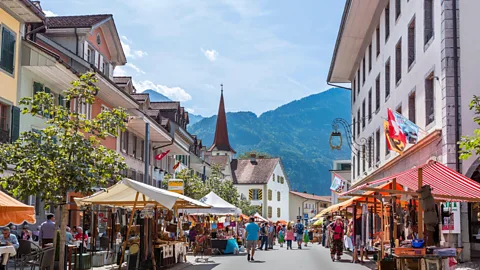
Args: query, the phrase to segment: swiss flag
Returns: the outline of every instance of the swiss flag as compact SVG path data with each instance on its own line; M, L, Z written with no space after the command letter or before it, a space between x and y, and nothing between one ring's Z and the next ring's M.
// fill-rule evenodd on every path
M388 108L388 115L389 131L389 135L392 139L400 141L406 144L406 137L404 133L398 123L395 116L390 108Z
M168 150L166 151L156 155L155 158L157 160L161 160L166 156L167 156L170 151L171 150Z

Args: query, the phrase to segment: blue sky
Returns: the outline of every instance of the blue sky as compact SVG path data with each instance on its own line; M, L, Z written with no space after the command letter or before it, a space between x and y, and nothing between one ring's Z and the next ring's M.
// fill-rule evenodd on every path
M344 5L343 0L272 0L268 1L258 0L43 0L41 4L46 14L69 15L112 13L127 56L127 65L116 70L116 74L133 76L137 91L151 88L179 101L191 112L207 116L215 114L217 110L221 83L223 83L227 111L251 111L260 114L294 100L328 89L326 79Z

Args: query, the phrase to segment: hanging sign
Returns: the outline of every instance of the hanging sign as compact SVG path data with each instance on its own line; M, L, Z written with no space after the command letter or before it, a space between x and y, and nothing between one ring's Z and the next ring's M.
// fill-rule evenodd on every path
M334 178L331 185L330 189L335 192L338 193L342 193L344 190L345 184L345 180L338 176L339 175L334 174Z
M181 194L184 194L184 184L183 180L179 179L170 179L168 182L168 190L174 192Z
M449 233L449 232L457 234L460 233L460 203L458 202L444 202L446 203L442 203L443 209L445 211L450 211L450 215L448 216L444 216L442 222L441 227L442 225L442 233Z

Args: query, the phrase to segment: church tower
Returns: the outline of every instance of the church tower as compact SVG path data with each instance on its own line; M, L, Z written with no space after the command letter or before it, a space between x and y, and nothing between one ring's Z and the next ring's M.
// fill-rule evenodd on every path
M229 141L225 108L223 93L223 83L221 86L221 94L219 107L217 117L216 127L214 141L212 146L208 150L212 156L229 156L229 162L233 159L234 154L236 154L235 150L232 148Z

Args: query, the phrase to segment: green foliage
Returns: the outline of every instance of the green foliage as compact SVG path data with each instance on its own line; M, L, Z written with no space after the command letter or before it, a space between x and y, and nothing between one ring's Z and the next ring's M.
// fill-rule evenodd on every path
M459 142L461 150L460 151L460 158L464 160L468 159L470 157L474 154L480 157L480 127L473 132L475 133L471 136L463 136ZM475 110L475 116L472 120L480 126L480 97L475 95L473 99L469 105L470 110Z
M262 156L264 156L266 158L271 158L272 156L267 153L254 150L252 151L245 152L237 156L238 159L249 159L251 156L251 154L255 154L257 157Z
M254 113L246 112L227 113L227 117L229 136L232 147L239 153L245 153L253 150L273 156L281 158L292 187L292 189L305 190L315 194L324 195L330 194L331 175L329 171L332 167L333 160L342 159L350 159L350 151L346 143L341 151L330 149L329 138L332 128L332 123L335 118L342 118L350 122L351 116L350 106L351 102L351 92L340 89L331 89L321 93L309 96L289 103L271 111L266 112L257 117ZM189 128L190 132L202 138L204 145L212 145L215 131L216 115L202 120Z
M79 113L78 109L81 104L93 104L95 97L99 90L95 85L96 79L94 73L86 73L78 80L71 83L72 87L64 92L66 104L72 103L77 100L77 110L73 111L68 107L55 105L53 98L49 93L39 92L33 97L22 98L19 104L23 106L22 113L37 116L49 115L48 127L37 132L29 131L23 132L18 140L11 144L0 144L0 155L2 162L0 169L6 169L6 163L14 167L14 174L0 179L0 183L4 189L12 192L15 197L24 198L30 195L36 195L49 204L62 204L66 203L67 192L73 191L85 194L91 192L93 187L106 185L109 180L121 180L121 171L126 168L123 158L113 150L108 149L99 143L110 134L116 136L119 129L124 130L127 117L125 110L117 109L102 112L92 119L87 119L86 115Z

